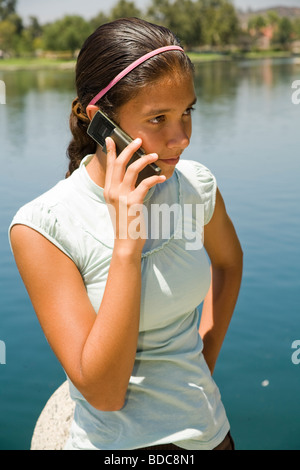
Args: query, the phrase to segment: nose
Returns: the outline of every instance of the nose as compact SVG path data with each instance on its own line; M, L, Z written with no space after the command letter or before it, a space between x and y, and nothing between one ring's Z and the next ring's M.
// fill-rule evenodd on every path
M168 141L167 145L169 149L174 149L174 148L183 150L188 147L188 146L190 142L191 130L191 126L186 124L181 122L175 125L175 123L169 130Z

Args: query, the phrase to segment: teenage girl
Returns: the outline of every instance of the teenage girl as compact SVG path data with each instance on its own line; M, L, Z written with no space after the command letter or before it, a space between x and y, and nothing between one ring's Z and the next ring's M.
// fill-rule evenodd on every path
M11 224L10 237L16 262L45 335L68 377L71 397L76 403L74 419L66 449L132 449L163 448L204 450L233 449L229 423L212 375L236 302L240 286L242 269L242 250L212 173L198 162L181 159L190 141L192 109L196 101L192 64L174 35L166 28L131 18L102 25L87 39L78 57L76 72L77 99L73 102L70 123L73 138L68 149L70 163L67 178L19 210ZM105 150L86 134L88 126L99 108L134 139L117 158L114 141L108 137ZM204 244L191 244L199 227L198 210L184 212L186 207L203 208ZM138 175L150 162L160 166L161 174L148 177L136 185ZM161 222L152 217L154 208L174 206L179 209ZM162 222L168 226L169 234L159 229L152 238L150 227ZM128 165L132 156L142 146L145 156ZM137 211L135 207L144 207L145 211ZM204 300L202 312L197 308Z

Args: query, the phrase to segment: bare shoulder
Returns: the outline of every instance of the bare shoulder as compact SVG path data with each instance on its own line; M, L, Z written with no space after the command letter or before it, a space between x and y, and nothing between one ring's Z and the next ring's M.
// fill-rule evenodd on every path
M57 266L57 263L62 264L68 260L68 257L44 236L36 230L26 225L20 224L16 224L11 228L10 235L10 239L13 252L16 261L19 269L23 267L23 263L28 263L28 270L31 266L36 267L43 264L45 270L45 265L50 267L54 262Z

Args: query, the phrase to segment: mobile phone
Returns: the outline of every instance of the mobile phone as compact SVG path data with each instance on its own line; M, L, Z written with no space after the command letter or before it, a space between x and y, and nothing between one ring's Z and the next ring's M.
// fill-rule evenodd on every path
M104 113L101 110L97 111L88 127L87 134L101 146L103 151L107 154L105 142L106 137L110 137L114 140L116 147L117 157L122 151L133 139L127 134ZM161 169L155 163L151 163L144 168L139 174L136 184L137 185L144 179L150 176L161 174ZM144 150L141 148L134 153L127 166L143 156L145 154Z

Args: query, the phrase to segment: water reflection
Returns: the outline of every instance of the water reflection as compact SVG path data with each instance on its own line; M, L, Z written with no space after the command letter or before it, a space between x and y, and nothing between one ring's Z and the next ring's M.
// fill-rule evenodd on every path
M7 89L7 102L12 105L16 103L21 104L20 99L24 98L30 91L39 92L43 92L47 90L57 90L58 92L63 94L73 88L74 90L74 72L67 70L48 70L30 70L8 71L0 72L1 79L5 81Z
M195 87L197 96L199 97L201 102L207 103L220 102L223 98L230 99L228 98L235 99L239 78L239 66L234 62L216 62L218 63L196 64L195 69Z
M298 58L284 59L268 59L261 60L249 60L234 62L221 62L205 64L196 64L195 69L197 94L203 102L213 103L225 97L234 99L239 85L245 78L252 87L264 85L275 88L279 83L286 83L287 77L297 76L300 77L300 61Z
M216 373L239 448L299 448L299 384L296 366L292 364L290 347L299 331L299 268L300 264L299 237L300 204L299 195L299 138L300 106L291 104L292 82L300 78L300 64L295 60L268 60L261 61L226 62L197 64L195 85L198 101L193 118L193 138L184 156L203 162L214 172L242 242L245 254L244 280L238 306ZM0 272L1 302L1 340L6 340L9 365L1 368L2 378L6 394L0 398L0 416L4 425L0 427L0 443L7 443L6 448L27 448L38 413L61 379L61 371L43 338L31 306L14 266L7 242L7 228L15 211L23 204L55 184L65 173L67 166L65 152L70 136L68 121L71 103L74 97L74 74L70 71L37 71L0 72L0 79L7 84L7 105L0 105L0 196L1 202L0 225L0 258L2 262ZM269 387L260 387L264 379L269 381ZM287 399L283 407L282 396Z
M287 75L292 76L297 74L300 75L300 59L275 59L232 61L201 63L195 64L196 88L197 94L203 101L212 102L218 101L223 97L228 97L235 98L239 82L246 77L249 82L254 85L260 85L263 83L269 86L275 86L279 83L286 80ZM6 83L7 91L7 102L11 105L17 104L21 105L21 100L29 91L42 92L49 90L55 90L63 95L66 91L75 90L74 81L74 70L49 70L45 69L43 70L0 71L0 79Z
M298 59L267 59L262 61L223 62L207 64L197 64L196 69L196 89L198 100L193 126L193 139L200 155L200 159L209 166L213 165L225 171L226 176L236 176L236 168L242 164L245 172L253 162L257 163L266 170L266 162L271 159L276 159L277 152L269 153L277 140L277 146L283 147L289 135L291 147L295 141L294 130L294 125L298 110L296 106L291 105L292 90L291 86L293 81L300 77L300 65ZM286 132L285 139L279 139L282 131ZM261 161L262 154L265 158Z

